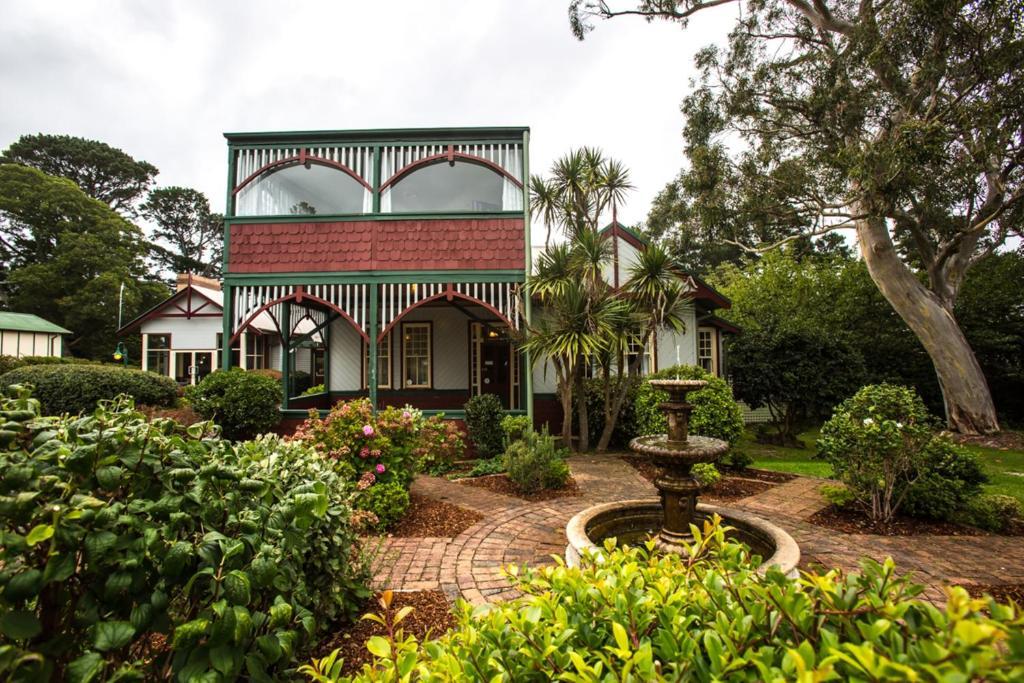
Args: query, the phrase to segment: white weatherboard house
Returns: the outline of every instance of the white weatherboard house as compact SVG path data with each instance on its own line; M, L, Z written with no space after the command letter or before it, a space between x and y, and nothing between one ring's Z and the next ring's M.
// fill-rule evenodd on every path
M35 315L31 314L8 312L0 312L0 354L19 358L27 356L63 356L63 335L71 334L70 331Z
M140 333L142 340L142 369L173 377L181 385L195 384L220 366L223 323L223 297L218 280L192 275L178 275L175 293L122 327L118 334ZM270 315L256 317L238 337L232 349L232 366L246 369L281 370L281 335ZM299 376L307 386L323 383L323 358L322 341L314 334L309 344L293 351L293 366L301 372ZM300 392L306 387L297 387Z

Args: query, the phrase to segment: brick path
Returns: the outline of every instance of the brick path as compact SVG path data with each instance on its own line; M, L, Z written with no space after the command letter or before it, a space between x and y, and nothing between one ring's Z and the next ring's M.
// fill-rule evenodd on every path
M375 561L375 583L378 587L405 590L442 589L451 600L461 597L475 604L510 598L515 594L500 572L506 564L551 564L551 555L562 555L565 545L564 525L576 512L600 502L657 496L654 488L631 467L614 455L572 457L569 462L582 496L532 503L441 478L421 476L413 483L413 491L479 512L486 518L454 538L417 538L385 539ZM1024 542L1019 538L992 536L963 537L941 536L893 537L843 534L808 523L804 519L828 504L817 491L824 480L801 477L728 505L766 517L788 531L800 545L804 565L811 562L850 571L858 569L861 556L882 560L891 555L902 572L913 572L917 580L927 586L926 598L943 600L942 586L948 583L1024 583Z

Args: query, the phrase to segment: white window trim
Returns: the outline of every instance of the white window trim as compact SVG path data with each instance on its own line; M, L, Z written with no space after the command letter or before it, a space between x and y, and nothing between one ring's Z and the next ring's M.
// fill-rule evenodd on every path
M381 357L380 350L382 346L386 349L387 363L386 365L388 377L387 383L383 384L379 382L379 367L378 370L378 389L392 389L393 361L392 353L393 347L392 340L393 334L393 330L389 330L384 339L378 342L378 364ZM362 381L363 389L367 389L369 385L369 375L368 371L369 365L369 343L365 340L362 341L362 354L363 358L362 362L363 374Z
M432 368L433 370L432 347L432 324L429 322L401 322L402 352L401 376L402 382L402 389L430 389L433 385ZM410 384L406 383L406 374L408 357L406 349L406 330L415 328L427 329L427 384Z

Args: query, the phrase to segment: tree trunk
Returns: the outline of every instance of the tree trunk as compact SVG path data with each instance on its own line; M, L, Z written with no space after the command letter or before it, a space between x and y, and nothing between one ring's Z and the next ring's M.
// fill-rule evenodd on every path
M896 252L884 220L879 218L857 220L856 231L861 252L873 281L885 298L922 343L934 365L943 392L948 429L965 434L988 434L1000 431L988 384L974 354L957 322L934 293L927 289L900 259Z
M613 404L607 414L604 426L596 448L597 452L604 452L608 450L613 433L625 402L634 372L638 370L641 360L647 349L644 344L630 362L628 366L627 374L623 376L620 371L618 388Z
M572 444L572 387L573 379L569 374L565 372L560 362L556 359L554 362L559 375L559 379L557 389L563 413L561 436L564 447L571 448Z
M589 419L585 386L585 379L582 364L578 361L576 365L576 394L578 409L578 428L579 434L578 447L579 451L584 452L589 450Z

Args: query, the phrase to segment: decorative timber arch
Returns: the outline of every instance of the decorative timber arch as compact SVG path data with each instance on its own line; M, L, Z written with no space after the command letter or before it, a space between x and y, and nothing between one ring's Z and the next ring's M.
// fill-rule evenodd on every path
M236 195L249 184L265 174L278 170L297 165L305 165L316 164L342 171L360 184L367 190L373 192L370 184L354 170L344 163L327 158L308 154L304 147L298 154L275 160L265 164L251 173L233 188L232 194Z
M497 283L439 283L395 285L382 284L381 331L378 336L378 342L383 340L386 336L408 313L430 302L444 300L449 302L458 299L483 307L496 316L512 330L518 329L519 313L518 288L515 283L499 282Z
M304 304L312 303L332 311L352 325L364 340L369 340L369 319L366 301L367 285L290 285L286 286L244 286L234 288L235 306L235 317L231 337L231 343L262 313L266 312L274 318L279 330L284 333L279 322L282 318L280 309L284 306L297 305L305 310L297 319L295 325L308 316L317 324L324 324L328 321L325 312ZM289 324L288 336L294 332L295 326Z
M454 165L455 161L462 161L483 166L508 179L521 189L523 185L521 180L500 165L484 157L455 150L454 145L448 145L446 152L426 156L406 164L381 184L380 189L381 193L402 179L419 168L445 162Z

